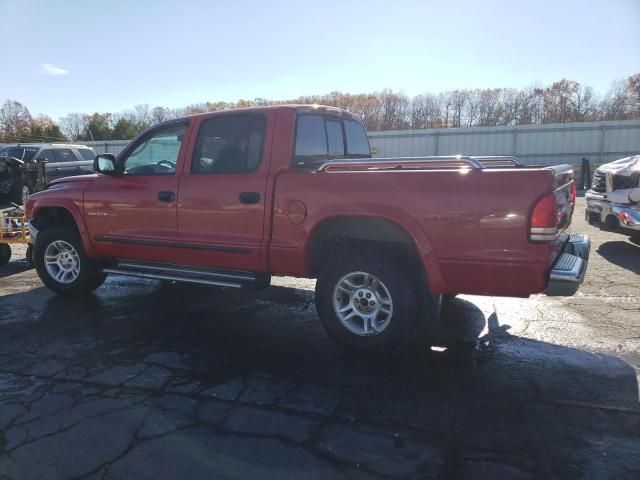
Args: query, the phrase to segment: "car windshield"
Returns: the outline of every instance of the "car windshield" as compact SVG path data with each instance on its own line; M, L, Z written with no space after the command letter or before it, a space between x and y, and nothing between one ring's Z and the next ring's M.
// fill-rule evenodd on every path
M19 159L26 162L31 160L39 149L38 147L7 147L0 150L0 157L10 157Z

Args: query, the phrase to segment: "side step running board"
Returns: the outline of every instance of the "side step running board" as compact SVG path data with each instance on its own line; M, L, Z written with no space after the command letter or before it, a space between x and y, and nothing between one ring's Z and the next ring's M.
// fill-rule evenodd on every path
M124 260L118 260L114 266L103 268L104 273L132 276L146 278L185 282L236 288L250 287L254 288L268 286L270 279L268 275L256 274L249 272L232 271L188 266Z

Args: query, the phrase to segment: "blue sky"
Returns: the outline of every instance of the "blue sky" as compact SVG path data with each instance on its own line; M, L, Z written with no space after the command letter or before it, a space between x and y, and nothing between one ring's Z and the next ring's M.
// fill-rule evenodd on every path
M70 112L118 112L142 103L172 107L207 101L265 98L283 99L338 90L353 93L374 91L388 87L410 95L469 87L519 87L546 83L566 77L588 84L604 94L612 82L640 71L640 0L540 0L527 2L487 0L433 1L356 1L338 0L292 1L215 0L147 1L60 1L0 0L2 35L0 41L0 102L10 98L26 104L33 114L48 114L55 119Z

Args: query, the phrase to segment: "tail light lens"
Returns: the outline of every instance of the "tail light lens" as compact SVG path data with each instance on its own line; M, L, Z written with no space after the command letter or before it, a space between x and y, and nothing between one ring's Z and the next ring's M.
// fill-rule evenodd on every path
M531 217L529 233L529 239L533 241L547 241L555 239L558 231L557 227L558 221L558 211L555 194L551 193L538 201L533 210Z
M575 205L576 201L577 193L577 189L575 181L574 181L572 185L571 195L572 199L572 204Z

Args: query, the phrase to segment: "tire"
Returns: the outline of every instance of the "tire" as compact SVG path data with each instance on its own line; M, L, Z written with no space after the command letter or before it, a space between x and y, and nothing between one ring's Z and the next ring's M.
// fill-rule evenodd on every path
M6 265L9 261L11 257L11 249L9 244L0 244L0 266L2 266Z
M400 263L393 263L376 252L354 253L347 255L340 255L333 259L321 270L316 285L316 307L321 321L328 334L342 345L352 349L374 351L401 351L417 336L419 323L423 313L423 302L417 293L415 278L407 274L408 269ZM365 322L366 316L370 320Z
M35 267L34 256L34 249L33 244L29 244L26 251L25 258L27 263L31 268Z
M86 256L78 232L72 226L52 226L41 231L37 237L34 250L34 260L36 269L40 278L47 287L55 293L77 295L86 294L101 286L107 275L100 271L95 261ZM47 265L45 261L45 254L52 260L57 260Z

